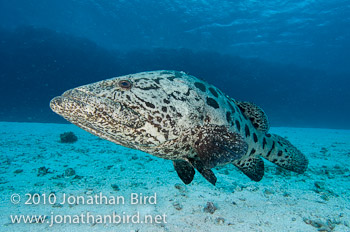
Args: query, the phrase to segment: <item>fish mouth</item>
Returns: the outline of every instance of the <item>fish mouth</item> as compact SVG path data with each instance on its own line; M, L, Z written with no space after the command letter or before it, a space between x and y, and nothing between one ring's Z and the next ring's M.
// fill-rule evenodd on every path
M87 114L86 107L88 105L88 101L89 95L81 91L78 91L74 89L73 89L65 91L61 96L54 97L50 102L50 108L56 113L63 117L69 121L70 121L75 117L73 116L77 116L80 114L74 114L79 112L81 114L82 112L86 112Z
M133 133L137 129L145 125L146 121L144 117L137 112L121 103L110 99L109 98L97 96L78 89L72 89L65 92L60 96L54 97L50 102L50 107L53 111L72 123L93 134L116 143L123 145L123 137L127 134ZM130 147L130 143L128 142L128 147Z
M64 117L69 121L73 118L81 116L85 116L84 119L88 121L92 119L99 121L103 119L111 123L116 124L120 124L132 128L139 128L144 125L146 120L136 111L121 103L117 101L104 97L97 96L77 89L66 90L61 96L54 97L50 102L50 108L56 113Z

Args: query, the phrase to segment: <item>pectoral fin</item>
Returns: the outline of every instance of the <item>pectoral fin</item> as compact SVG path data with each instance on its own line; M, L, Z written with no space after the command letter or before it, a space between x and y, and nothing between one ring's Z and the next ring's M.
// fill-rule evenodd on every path
M231 163L236 160L239 159L246 154L248 146L246 142L243 139L241 135L237 133L229 132L227 128L223 126L207 126L201 128L198 135L198 139L195 143L194 147L200 160L205 168L210 169L218 165L223 165L229 163Z
M199 128L193 133L190 134L196 139L193 145L193 149L196 153L195 156L184 158L187 160L174 160L174 167L178 175L185 184L189 184L194 179L195 169L207 180L212 184L215 185L217 178L211 169L218 165L222 165L233 162L242 158L247 152L248 146L240 134L231 132L225 126L207 125Z

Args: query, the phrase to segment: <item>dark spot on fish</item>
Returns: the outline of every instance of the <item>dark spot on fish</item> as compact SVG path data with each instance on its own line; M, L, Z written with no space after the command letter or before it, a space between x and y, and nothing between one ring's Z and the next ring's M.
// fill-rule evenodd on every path
M180 152L176 150L172 153L175 155L179 155L180 153Z
M257 151L253 148L250 153L250 155L252 155Z
M208 105L216 109L220 108L219 107L218 103L213 98L207 97L207 101L206 101Z
M139 89L146 90L159 89L160 87L156 85L150 85L152 86L143 87L139 87Z
M282 151L279 151L277 155L280 157L284 154L283 153Z
M273 159L273 161L271 162L276 163L277 161L277 159Z
M209 91L217 98L218 97L218 93L211 87L210 86Z
M267 157L269 157L270 156L273 149L271 149L267 154L266 158Z
M250 136L250 131L248 125L245 125L245 133L246 137Z
M241 129L241 128L240 124L238 120L235 121L236 125L236 126L239 132Z
M172 81L177 77L175 76L171 76L166 78L169 80Z
M275 147L275 141L273 141L272 148L273 150Z
M162 131L166 140L168 140L169 134L170 133L166 130L162 129Z
M153 108L154 110L155 106L155 105L149 102L145 101L146 106L150 108Z
M171 102L167 99L163 99L163 102L167 104L169 104Z
M163 74L172 74L172 72L168 71L163 71L159 74L165 75Z
M228 104L231 109L232 112L235 113L235 109L229 101L227 101Z
M268 134L267 132L266 137L271 137L271 134Z
M131 101L131 99L129 95L126 95L127 100L130 101Z
M255 144L258 140L256 133L253 133L253 137Z
M162 110L162 111L166 113L167 111L167 107L164 107L163 105Z
M212 119L208 116L205 116L207 117L203 120L206 122L210 122L211 120Z
M226 115L226 119L229 124L231 121L231 112L227 112Z
M175 78L182 78L183 75L182 72L175 71Z
M151 80L148 78L139 78L141 79L136 79L132 81L134 82L138 82L147 81ZM130 76L129 78L131 78Z
M207 91L206 90L206 89L205 85L199 82L196 82L194 83L195 87L196 87L203 92Z
M267 155L268 158L271 154L271 153L275 147L275 141L273 141L272 147L269 151Z
M187 99L183 97L181 93L178 91L174 91L174 92L169 95L169 96L174 98L174 99L182 101L186 101Z
M164 78L157 78L153 81L156 82L158 84L160 84L160 80Z
M260 127L259 126L259 124L257 123L253 123L253 126L256 128Z
M266 139L267 138L263 138L263 148L264 150L266 143L267 145Z

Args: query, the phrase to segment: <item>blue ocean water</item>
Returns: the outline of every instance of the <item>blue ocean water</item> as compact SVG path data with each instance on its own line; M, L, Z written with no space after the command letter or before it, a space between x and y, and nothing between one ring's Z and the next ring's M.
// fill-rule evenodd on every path
M63 122L60 118L52 113L48 106L49 100L68 88L111 77L135 72L159 69L174 69L184 71L207 80L235 99L251 101L261 106L267 113L273 126L321 127L329 128L349 128L350 75L350 5L348 1L313 1L309 0L260 2L254 1L219 1L215 0L197 1L156 1L152 0L138 1L109 0L105 1L54 0L50 1L40 0L32 1L16 0L10 1L0 0L0 95L0 120L10 121Z
M350 170L348 166L350 159L350 0L295 0L289 1L219 0L0 0L0 231L188 231L349 231L350 225ZM234 99L256 103L267 113L271 127L268 133L275 133L287 139L308 158L308 168L304 174L289 172L264 159L264 178L259 182L252 181L233 165L211 168L217 179L216 187L212 185L197 171L192 182L187 186L178 178L172 162L137 150L129 149L92 135L66 121L50 109L49 103L52 98L71 88L113 77L139 72L164 69L181 71L206 80ZM90 222L66 223L57 221L51 225L51 220L70 215L86 215L87 211L95 215L134 214L160 216L160 223L120 223ZM100 195L125 197L126 201L135 193L149 197L157 195L157 204L98 204L57 204L66 195L87 198ZM49 223L17 223L12 220L13 215L41 215L47 217ZM73 143L62 143L59 136L72 131L79 139ZM49 204L24 204L27 194L34 196L32 201L47 200Z

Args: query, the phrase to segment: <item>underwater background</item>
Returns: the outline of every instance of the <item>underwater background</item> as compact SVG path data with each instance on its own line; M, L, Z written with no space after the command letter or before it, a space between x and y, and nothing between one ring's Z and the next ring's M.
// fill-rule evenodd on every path
M116 76L143 71L166 69L180 70L204 79L218 87L234 99L254 102L263 108L269 117L272 126L315 127L349 129L350 101L350 1L319 1L305 0L283 1L228 1L206 0L198 1L162 0L110 0L106 1L80 0L35 0L31 1L17 0L8 1L0 0L0 121L52 122L65 123L65 121L51 111L48 106L50 99L73 87Z
M0 0L0 232L17 231L71 231L190 232L265 231L315 232L350 231L350 29L350 0L295 0L289 1L219 0ZM109 142L91 134L66 121L50 109L49 100L69 89L113 77L139 72L165 69L182 71L210 82L235 100L254 102L266 112L271 126L269 133L275 133L287 139L309 159L308 169L302 174L293 173L264 160L264 178L259 182L252 181L233 165L212 168L218 180L214 187L197 172L192 182L186 186L179 178L171 161ZM110 223L102 221L67 223L59 220L64 216L86 215L105 216L115 214L161 217L162 221L147 223ZM65 195L72 197L115 196L126 198L126 203L71 203L59 204ZM157 196L157 203L130 204L132 193L149 197ZM18 217L42 216L49 221L17 221L12 219ZM37 204L24 204L29 193L33 201L42 200Z

